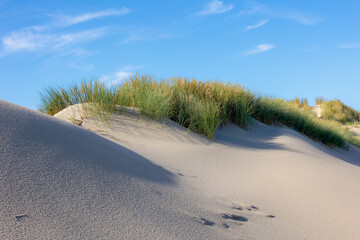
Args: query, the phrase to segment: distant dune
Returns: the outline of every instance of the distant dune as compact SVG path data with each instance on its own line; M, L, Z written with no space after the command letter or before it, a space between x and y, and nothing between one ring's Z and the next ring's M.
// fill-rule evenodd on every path
M355 126L357 127L351 127L350 130L351 133L356 136L360 136L360 125Z
M1 198L0 239L315 239L359 239L360 207L360 150L352 145L348 150L328 148L289 128L270 126L255 121L250 129L246 131L230 123L216 132L215 142L195 134L169 120L154 121L142 118L136 110L130 110L111 115L109 122L100 121L96 115L84 115L80 105L71 106L53 117L0 100L0 180Z

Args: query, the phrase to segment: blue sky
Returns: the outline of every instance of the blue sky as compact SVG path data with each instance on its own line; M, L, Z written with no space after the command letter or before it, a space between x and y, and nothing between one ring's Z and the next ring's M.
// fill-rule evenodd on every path
M282 0L262 1L219 0L207 1L176 0L132 1L94 1L0 0L0 98L36 110L39 103L39 92L49 86L67 86L72 83L91 78L98 78L110 83L117 82L136 72L143 74L152 74L157 78L167 78L175 76L192 77L205 81L216 80L241 84L246 88L260 94L285 98L306 97L313 104L317 95L330 99L337 98L354 108L360 110L360 31L358 27L360 20L360 1L311 1L307 0L289 1Z

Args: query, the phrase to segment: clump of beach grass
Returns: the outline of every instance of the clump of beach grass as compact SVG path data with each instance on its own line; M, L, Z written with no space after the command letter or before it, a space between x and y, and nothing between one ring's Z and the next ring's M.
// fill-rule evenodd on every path
M347 106L339 100L335 99L335 100L328 101L324 101L320 104L322 111L322 117L327 120L334 120L342 123L343 124L349 123L360 122L360 112L357 111Z
M67 88L60 87L58 88L54 87L50 87L40 94L41 101L41 105L39 111L52 115L53 115L68 107L69 106L77 104L93 104L93 110L97 109L99 113L105 113L105 116L108 117L108 113L112 112L115 108L115 106L119 99L119 94L116 88L112 87L107 87L104 82L94 80L86 81L85 80L80 84L75 83L71 86Z
M266 124L272 124L276 122L294 129L317 141L320 141L329 146L346 147L346 142L348 142L359 147L360 147L360 141L352 136L350 132L343 128L338 124L336 122L326 121L319 119L310 111L294 107L293 103L277 98L268 98L260 98L256 107L254 118Z
M190 130L213 139L218 128L224 126L230 121L245 129L249 127L253 118L267 124L280 123L296 130L308 136L329 146L346 147L346 141L360 148L360 141L354 137L345 129L333 123L319 119L310 111L306 99L299 99L292 102L274 98L260 97L236 84L225 84L221 82L204 82L193 79L177 77L166 80L155 80L153 76L137 74L125 80L120 84L109 87L105 83L95 80L74 84L67 88L48 88L41 95L41 102L40 111L53 115L71 105L78 104L90 104L107 119L117 106L135 107L140 109L142 114L154 119L169 118Z

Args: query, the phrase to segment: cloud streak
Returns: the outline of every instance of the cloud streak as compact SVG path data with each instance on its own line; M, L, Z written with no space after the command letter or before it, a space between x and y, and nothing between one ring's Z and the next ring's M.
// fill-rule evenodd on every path
M311 14L305 13L297 9L284 8L276 7L272 7L256 2L252 2L251 6L247 9L242 11L237 15L242 16L246 16L258 14L269 17L274 18L290 20L306 25L313 25L317 24L322 21L325 17L318 15L320 14Z
M118 10L114 9L111 9L95 12L86 13L81 15L74 16L56 15L48 15L56 19L52 22L46 23L41 26L31 26L7 33L0 38L0 42L2 46L0 53L0 57L2 56L20 51L28 51L32 52L39 51L49 51L64 47L65 46L76 44L93 40L102 37L107 33L105 28L90 29L68 33L65 33L60 29L73 25L92 20L93 19L110 16L123 15L132 11L128 8L124 7Z
M349 49L356 49L360 48L360 42L353 42L351 43L344 43L340 44L337 46L338 48Z
M20 51L35 51L54 50L62 47L67 45L76 44L80 42L88 41L96 39L102 37L105 33L105 28L94 29L69 33L50 33L48 28L44 27L30 27L15 31L14 31L5 36L1 38L1 42L3 47L2 49L1 56Z
M140 65L141 66L126 66L120 69L121 70L115 73L116 74L108 75L104 75L99 79L110 86L120 84L125 80L136 74L135 71L136 71L144 67Z
M248 25L245 29L245 31L248 31L249 30L258 28L266 24L266 23L270 20L267 19L263 20L254 25Z
M114 9L110 9L96 12L91 12L76 16L56 15L49 15L55 18L55 24L64 27L81 23L98 18L106 17L109 16L113 16L124 15L129 13L132 11L128 8L124 7L118 10Z
M216 0L209 2L203 10L197 13L197 15L211 15L224 13L229 11L233 9L234 7L234 5L230 4L225 5L222 1Z
M45 34L41 33L46 30L46 28L36 27L30 27L19 31L14 31L7 35L1 38L2 45L3 47L2 51L3 55L21 50L25 50L34 51L42 49L47 42L51 41L54 37L50 35Z
M112 86L123 83L123 81L136 74L132 72L121 71L114 74L109 76L110 75L104 75L100 78L100 82L101 81L105 83L109 86Z
M243 56L247 56L256 54L268 51L274 48L276 46L272 44L261 44L259 45L258 45L253 49L246 52L244 52Z
M69 45L73 45L82 42L82 43L103 37L107 33L106 28L100 28L83 30L69 33L62 30L63 28L95 19L104 17L128 14L131 10L123 6L121 9L110 9L94 12L90 12L76 16L54 15L46 14L49 16L54 18L54 21L46 23L40 26L31 26L7 33L0 38L0 42L2 46L0 50L0 58L2 56L20 51L28 51L32 52L39 51L49 51L58 49ZM80 55L86 55L85 53Z
M147 28L142 27L138 28L125 28L121 31L124 35L124 37L122 41L120 41L120 44L125 45L123 44L128 44L136 42L153 41L161 40L166 39L177 37L177 35L162 29L156 28Z
M93 64L83 63L72 63L69 65L72 69L73 68L86 72L91 70L95 67L94 66Z

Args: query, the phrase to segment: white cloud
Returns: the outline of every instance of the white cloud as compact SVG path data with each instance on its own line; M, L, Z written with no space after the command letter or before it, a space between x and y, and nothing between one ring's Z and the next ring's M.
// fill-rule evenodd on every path
M222 1L214 0L210 2L209 2L205 8L202 11L198 12L198 15L206 15L219 14L227 12L233 9L235 7L231 4L225 5Z
M61 54L58 55L62 57L72 55L79 57L83 57L82 58L90 56L95 54L99 52L94 51L90 51L86 49L82 48L73 48L75 49L65 50L67 51L62 51Z
M41 28L37 27L31 27L20 30L12 32L6 36L2 37L1 40L3 46L2 53L5 54L15 52L21 50L27 50L34 51L38 50L43 49L46 44L54 40L55 36L48 34L43 33L46 29Z
M119 84L120 84L125 80L134 75L136 74L132 72L127 72L121 71L114 74L109 76L110 75L103 75L100 79L100 81L102 81L108 85L109 86L113 86Z
M268 51L274 48L276 46L272 44L259 44L261 45L257 45L254 49L248 51L243 54L245 56L247 56L259 53Z
M99 29L95 29L82 31L66 34L62 34L57 36L56 41L59 43L55 47L60 47L66 45L71 44L88 41L96 39L101 37L105 34L106 30L105 28L97 28Z
M306 25L314 25L320 22L324 19L324 17L318 14L313 14L305 13L297 9L284 8L276 7L272 7L256 2L252 2L251 6L247 9L240 12L239 16L259 14L262 15L269 17L283 19L291 20Z
M112 75L104 75L99 79L102 81L106 83L110 86L116 85L117 84L121 84L122 82L130 77L135 75L136 74L135 70L136 71L144 67L142 66L126 66L122 68L121 67L120 71Z
M120 69L122 70L119 71L125 72L129 72L129 71L133 72L141 69L144 67L141 65L128 65L130 66L126 66Z
M338 48L346 48L351 49L360 48L360 42L354 42L350 43L343 43L338 45Z
M93 64L83 63L71 63L69 66L73 68L78 69L82 71L86 71L85 72L92 70L94 67L94 65Z
M71 33L61 33L53 34L55 33L50 33L48 28L42 27L31 27L20 30L11 32L11 33L1 38L2 48L1 55L4 55L12 53L23 50L30 51L43 51L54 50L63 46L93 40L99 38L105 34L105 30L104 28L82 31Z
M266 23L270 20L267 19L263 20L254 25L249 25L245 28L245 32L246 31L253 29L258 28L266 24Z
M147 28L142 27L138 28L126 28L121 31L124 33L125 37L120 43L121 44L127 44L135 42L144 41L154 41L176 37L176 34L170 33L165 30L153 28Z
M322 17L318 16L312 16L306 15L303 13L297 10L294 10L292 11L280 13L280 11L278 17L281 18L292 20L305 25L314 25L322 21L323 19Z
M128 78L133 75L135 74L132 72L126 72L122 71L117 73L116 72L116 76L118 80L123 80Z
M124 15L129 13L132 11L128 8L124 7L119 10L111 9L110 9L97 12L91 12L76 16L55 15L49 15L55 18L55 24L57 25L64 26L68 26L73 25L87 21L97 18L105 17L107 16L111 16Z
M12 53L20 51L46 51L58 49L68 45L81 43L99 38L105 35L106 31L106 28L91 29L69 33L67 33L56 31L59 27L64 27L91 20L97 18L109 16L122 15L129 13L132 10L124 7L118 10L112 9L88 13L76 16L53 15L47 14L56 20L53 22L48 23L41 26L34 26L28 27L7 33L0 38L0 42L2 46L0 50L0 57ZM78 51L74 51L75 54L86 55ZM72 51L66 51L69 53Z

